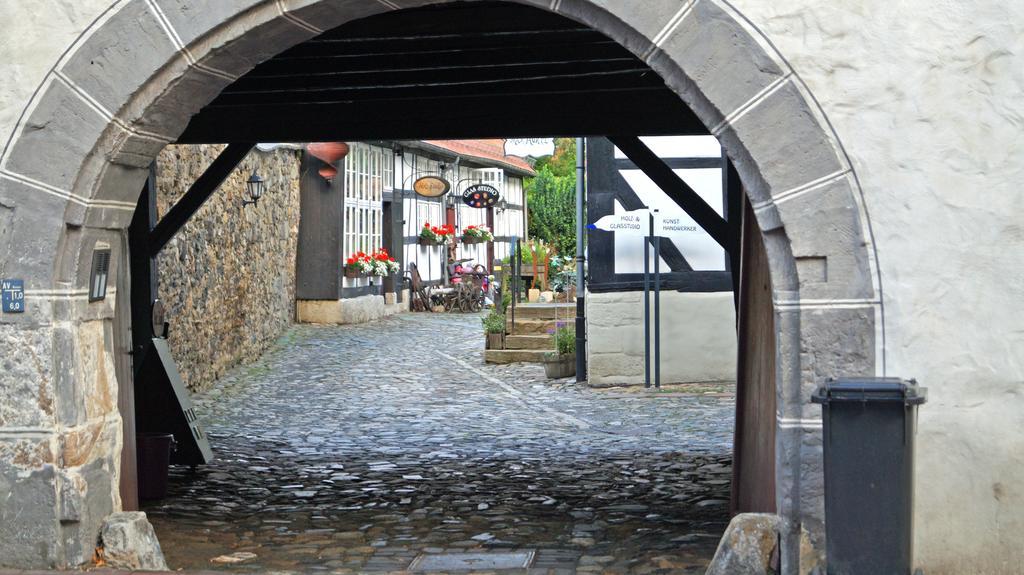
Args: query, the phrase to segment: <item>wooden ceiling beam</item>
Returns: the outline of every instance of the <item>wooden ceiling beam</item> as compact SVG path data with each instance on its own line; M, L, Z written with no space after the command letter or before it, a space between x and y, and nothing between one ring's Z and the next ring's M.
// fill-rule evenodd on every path
M179 139L178 143L220 143L228 141L294 142L327 141L450 139L501 137L593 136L627 132L645 135L708 134L707 128L669 90L550 94L544 97L528 98L517 96L431 98L410 100L406 102L378 101L297 106L243 106L204 110L195 116Z
M475 83L506 82L517 82L524 78L564 78L585 77L592 74L623 72L642 72L647 70L632 59L622 59L609 61L582 61L548 62L518 65L482 65L463 67L447 67L441 66L430 69L413 69L328 73L313 75L280 76L272 78L241 78L225 90L223 94L259 94L287 91L335 92L347 89L379 89L393 87L437 86L441 85L468 86Z

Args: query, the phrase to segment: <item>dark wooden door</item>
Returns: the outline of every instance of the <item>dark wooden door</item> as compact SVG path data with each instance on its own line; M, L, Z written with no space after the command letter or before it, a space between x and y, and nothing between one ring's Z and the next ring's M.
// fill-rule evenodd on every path
M130 274L129 253L127 232L123 232L120 245L117 251L116 275L115 313L113 335L115 374L118 384L118 408L122 418L123 434L123 445L120 461L121 468L119 489L124 512L138 510L138 496L136 454L134 385L132 355Z
M775 512L775 431L776 427L775 362L776 345L772 288L766 251L749 202L744 197L739 288L736 417L733 464L732 507L733 513L754 512Z

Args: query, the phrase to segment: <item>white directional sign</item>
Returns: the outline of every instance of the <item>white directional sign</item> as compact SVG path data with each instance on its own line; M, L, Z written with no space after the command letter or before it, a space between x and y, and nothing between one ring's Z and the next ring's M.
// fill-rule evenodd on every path
M674 216L659 214L655 214L654 235L663 237L674 236L684 233L691 232L701 232L701 228L688 218L685 219L678 216Z
M588 225L589 228L615 232L617 235L636 236L647 236L650 230L650 212L645 209L641 209L622 213L605 215L592 224Z

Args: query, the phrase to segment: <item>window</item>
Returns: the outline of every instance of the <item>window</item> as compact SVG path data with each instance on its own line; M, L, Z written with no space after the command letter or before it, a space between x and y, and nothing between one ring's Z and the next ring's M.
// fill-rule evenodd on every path
M392 150L360 143L354 143L345 159L345 169L344 256L360 251L368 253L382 247L382 196L385 188L392 189L393 160Z

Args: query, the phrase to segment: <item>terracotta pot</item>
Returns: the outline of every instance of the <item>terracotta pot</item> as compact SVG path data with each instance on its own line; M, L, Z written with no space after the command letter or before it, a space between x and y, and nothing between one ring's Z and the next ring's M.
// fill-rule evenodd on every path
M559 355L553 357L545 355L544 360L544 365L546 377L550 379L564 378L575 375L576 371L576 358L575 353L571 354Z
M338 172L333 166L329 165L325 165L318 170L318 172L326 181L330 182L337 176Z
M348 154L349 150L349 146L343 142L319 142L315 143L311 143L306 147L310 154L328 164L333 164Z

